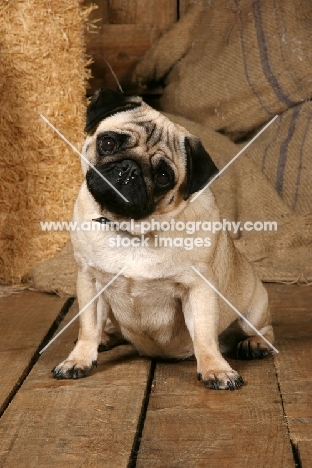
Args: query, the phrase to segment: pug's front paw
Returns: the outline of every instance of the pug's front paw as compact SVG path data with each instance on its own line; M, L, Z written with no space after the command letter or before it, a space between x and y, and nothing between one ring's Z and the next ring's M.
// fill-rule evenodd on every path
M59 379L76 379L85 377L90 374L92 368L97 365L97 346L96 342L91 342L80 340L78 340L73 350L65 360L59 364L52 370L54 378Z
M54 379L77 379L85 377L90 374L92 368L97 366L97 361L95 360L90 363L82 360L67 359L61 363L52 370Z
M218 390L229 390L233 391L242 387L244 383L243 379L237 372L233 370L229 371L217 370L209 370L204 373L197 373L198 380L203 381L205 387L208 388Z

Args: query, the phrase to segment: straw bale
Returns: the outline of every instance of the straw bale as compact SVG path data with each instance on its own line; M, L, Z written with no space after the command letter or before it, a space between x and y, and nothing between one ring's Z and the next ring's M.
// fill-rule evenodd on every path
M1 71L0 88L1 104L0 113L1 117L0 190L0 281L8 283L19 282L37 262L52 256L61 249L68 239L68 232L42 232L39 221L70 220L74 203L81 180L80 159L40 117L43 113L79 150L83 139L86 82L90 74L87 68L89 64L86 56L83 33L88 16L93 7L83 8L80 1L65 2L61 0L21 0L1 4L0 40L1 44L0 61Z

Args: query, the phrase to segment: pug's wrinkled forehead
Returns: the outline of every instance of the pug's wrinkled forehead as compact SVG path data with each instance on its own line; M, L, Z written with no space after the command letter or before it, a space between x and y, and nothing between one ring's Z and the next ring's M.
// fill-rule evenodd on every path
M103 143L109 145L109 137L123 142L123 148L132 148L137 147L154 158L166 157L175 163L177 158L181 162L181 156L186 162L186 157L184 141L187 136L192 136L186 129L174 123L144 102L141 97L135 96L128 97L110 90L101 90L96 96L96 102L92 100L87 113L87 123L85 130L94 137L103 135L106 139ZM104 100L102 104L98 102Z

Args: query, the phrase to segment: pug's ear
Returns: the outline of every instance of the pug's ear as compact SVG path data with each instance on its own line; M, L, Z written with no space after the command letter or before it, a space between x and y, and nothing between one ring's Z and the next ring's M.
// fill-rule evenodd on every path
M87 109L86 118L86 125L84 131L88 132L102 120L117 113L133 109L142 105L142 98L135 96L126 96L119 92L103 88L95 92Z
M187 159L186 162L186 184L184 192L184 200L188 199L190 195L204 188L211 178L218 173L218 170L211 158L204 148L200 140L195 137L186 137L184 141Z

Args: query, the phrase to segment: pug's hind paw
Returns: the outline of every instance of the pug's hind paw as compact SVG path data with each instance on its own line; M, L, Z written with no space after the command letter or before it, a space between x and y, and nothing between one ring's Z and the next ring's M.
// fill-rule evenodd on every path
M217 390L229 390L233 391L242 387L244 383L243 379L237 372L232 370L233 371L209 371L204 374L198 373L197 376L199 380L203 381L204 387Z
M108 351L116 347L124 344L128 344L128 343L122 336L114 335L109 335L105 338L107 339L102 340L98 347L98 352L103 352Z
M97 366L97 361L92 361L92 363L88 364L82 361L80 362L76 360L71 360L67 359L58 365L52 370L53 376L56 379L77 379L85 377L90 374L92 368Z
M237 352L237 358L243 360L261 359L266 357L272 354L271 350L265 342L259 337L251 337L242 341L238 344L236 354Z

